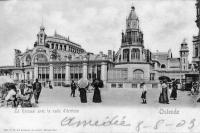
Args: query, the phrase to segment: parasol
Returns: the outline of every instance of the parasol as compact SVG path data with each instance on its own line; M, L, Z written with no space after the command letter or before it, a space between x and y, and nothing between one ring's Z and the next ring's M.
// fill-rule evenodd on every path
M159 80L165 81L164 80L168 82L171 82L171 79L170 78L165 76L161 76L160 78L159 76Z
M83 78L81 78L78 82L78 86L81 88L86 88L88 85L88 80Z

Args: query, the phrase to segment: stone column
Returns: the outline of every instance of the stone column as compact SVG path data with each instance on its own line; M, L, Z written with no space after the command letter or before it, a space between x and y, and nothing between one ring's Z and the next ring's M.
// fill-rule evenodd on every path
M131 47L129 50L129 62L132 62L131 55Z
M34 69L34 82L37 78L38 80L38 65L35 64Z
M104 85L107 81L107 63L106 62L102 62L101 65L101 79L104 83Z
M53 81L53 64L50 64L49 69L49 79L52 83Z
M68 63L66 63L65 68L65 78L66 84L70 84L70 64Z
M86 79L87 79L87 63L83 63L83 78Z

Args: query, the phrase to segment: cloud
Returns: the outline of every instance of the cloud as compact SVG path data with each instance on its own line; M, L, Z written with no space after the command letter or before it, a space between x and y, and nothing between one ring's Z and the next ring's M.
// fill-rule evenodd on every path
M125 21L130 11L131 1L127 0L86 0L82 1L78 0L47 0L35 1L31 0L27 1L20 1L14 0L10 1L0 2L0 10L1 14L0 21L0 56L4 56L2 52L6 50L9 55L6 59L0 59L0 65L12 64L14 55L12 50L16 48L24 50L28 47L32 48L41 24L43 17L47 35L52 35L55 30L60 34L67 36L70 36L70 40L81 44L83 48L89 51L97 53L101 51L107 52L108 49L118 50L121 44L121 31L125 29ZM170 47L174 55L178 57L180 44L184 38L187 38L190 50L192 50L192 36L198 33L195 21L196 14L195 1L156 1L134 1L134 5L136 9L136 12L140 20L140 26L144 34L145 47L149 48L153 51L159 50L162 51L167 51Z

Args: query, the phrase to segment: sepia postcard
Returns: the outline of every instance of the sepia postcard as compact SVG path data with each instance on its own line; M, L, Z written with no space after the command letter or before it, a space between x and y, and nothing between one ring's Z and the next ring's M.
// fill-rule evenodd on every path
M196 133L200 132L200 14L200 0L79 0L0 0L0 133Z

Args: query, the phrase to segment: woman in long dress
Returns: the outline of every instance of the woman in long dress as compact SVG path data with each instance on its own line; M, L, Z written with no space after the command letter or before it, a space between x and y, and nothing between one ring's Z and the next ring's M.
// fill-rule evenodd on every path
M142 103L145 104L147 103L146 98L147 89L145 83L141 83L140 86L141 90L142 88L142 93L141 97L143 101Z
M175 101L177 97L177 87L178 89L176 82L173 82L172 87L172 91L170 97L171 99L172 97Z
M162 85L162 89L163 99L163 103L169 104L168 91L167 81L164 81Z
M93 101L94 103L98 103L102 102L101 97L100 90L98 89L102 87L102 81L100 80L96 80L98 79L94 80L92 86L93 84L94 90Z
M78 83L80 93L80 97L81 103L87 103L87 92L86 94L87 91L86 90L88 86L88 82L87 79L83 79L83 78L79 80Z

